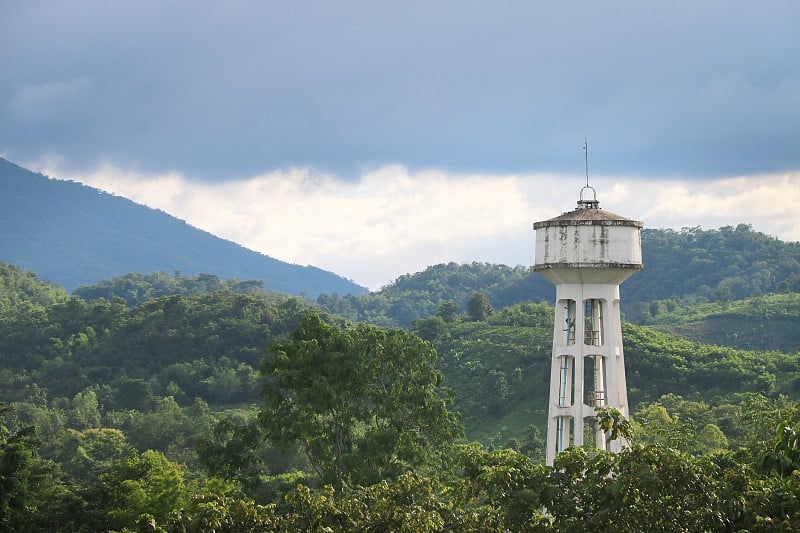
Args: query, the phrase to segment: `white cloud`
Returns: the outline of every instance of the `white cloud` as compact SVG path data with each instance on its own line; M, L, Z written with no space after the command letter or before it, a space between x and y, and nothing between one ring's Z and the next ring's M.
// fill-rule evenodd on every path
M671 180L639 182L632 180L620 180L611 190L621 193L619 198L612 195L606 203L612 212L614 208L625 209L626 216L643 220L646 227L665 228L675 228L701 226L706 229L742 223L751 224L755 230L761 231L787 241L800 241L800 212L797 208L800 198L800 171L756 176L743 176L701 181L692 180L684 181Z
M473 247L474 243L503 237L519 228L529 226L530 213L516 176L450 175L434 170L413 173L400 166L388 166L366 174L358 182L344 182L331 175L317 174L306 168L268 173L243 180L212 184L192 181L179 175L143 176L106 165L91 173L70 178L168 212L214 234L285 261L327 268L374 288L390 282L396 277L440 261L469 260L458 251ZM376 261L385 265L379 269L373 267Z
M582 182L581 176L527 175L451 174L438 170L411 171L400 165L380 167L352 183L306 168L280 170L237 181L206 184L175 173L160 175L143 175L106 164L92 172L67 177L166 211L214 234L284 261L326 268L376 290L403 274L417 272L435 263L475 261L510 264L533 264L533 223L575 208ZM591 178L603 208L643 222L647 228L703 227L707 229L743 223L785 240L800 240L800 173L794 173L700 181L646 181L607 177Z

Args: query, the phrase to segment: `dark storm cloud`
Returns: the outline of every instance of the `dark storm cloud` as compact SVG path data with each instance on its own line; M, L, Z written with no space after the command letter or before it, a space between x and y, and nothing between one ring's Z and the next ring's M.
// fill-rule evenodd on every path
M799 167L800 152L794 148L800 116L800 33L795 28L800 12L797 2L546 3L410 2L157 2L90 1L70 3L53 1L5 2L0 9L0 152L19 162L57 153L72 167L88 167L102 160L153 171L173 169L209 178L235 177L292 165L311 165L353 175L358 168L386 163L494 171L582 171L582 136L593 144L592 166L603 172L697 176L773 171Z

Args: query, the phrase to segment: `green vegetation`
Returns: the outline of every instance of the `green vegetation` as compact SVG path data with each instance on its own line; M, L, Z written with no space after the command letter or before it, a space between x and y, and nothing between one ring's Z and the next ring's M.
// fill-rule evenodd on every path
M800 363L795 330L800 309L790 273L768 291L746 299L718 278L711 293L675 294L639 306L638 324L624 323L625 352L632 416L629 422L607 412L607 428L630 436L633 446L617 456L581 448L564 453L552 469L542 465L554 309L517 293L533 275L529 269L476 264L434 266L371 295L306 299L265 291L260 282L221 279L213 275L131 274L76 291L73 296L16 267L0 266L0 531L258 531L262 530L411 531L641 530L788 531L800 528L800 405ZM756 239L747 227L717 233ZM666 235L668 239L698 238L698 229Z
M800 351L800 330L797 325L800 314L800 293L786 293L761 295L741 300L730 300L724 299L702 304L687 305L677 298L651 302L647 314L640 317L640 323L657 330L676 334L700 343L721 345L753 350L775 350L790 353Z
M265 405L260 422L267 440L282 449L298 446L306 456L319 481L336 487L373 484L409 470L421 470L439 466L455 440L464 434L456 416L448 412L446 393L441 387L442 375L435 369L436 353L431 344L403 330L384 330L363 324L343 330L326 324L316 313L308 314L287 340L273 343L261 369L265 379L262 390Z
M734 228L727 226L714 231L688 227L680 231L645 229L642 236L644 270L626 280L622 287L622 308L630 322L643 323L651 316L653 301L673 299L689 307L706 302L731 303L738 300L770 294L800 292L800 243L786 243L754 230L745 223ZM495 265L480 263L459 264L450 263L431 266L419 273L401 276L393 283L374 293L341 297L337 295L319 295L316 303L324 310L352 321L407 327L415 320L436 314L444 303L451 302L462 312L469 312L469 301L477 293L484 295L491 307L499 309L523 302L553 302L554 287L530 267Z
M194 276L184 276L177 272L172 275L162 272L147 275L132 273L90 286L79 287L74 291L74 295L86 300L123 298L128 306L133 306L162 296L180 295L184 296L222 291L227 291L239 294L264 294L264 282L260 280L253 280L243 281L236 279L226 281L213 274L201 274Z
M623 304L631 320L638 321L638 316L649 312L650 302L674 297L685 300L691 305L720 299L735 300L771 293L800 292L800 242L787 243L754 230L748 224L740 224L736 227L726 226L716 230L705 230L698 228L685 228L680 231L644 229L642 237L643 261L646 269L626 281L623 286Z
M736 301L766 295L800 292L800 243L786 243L752 230L748 225L725 227L713 231L690 227L680 231L647 229L642 232L644 269L622 285L622 306L628 320L640 324L650 324L653 316L677 305L689 308L711 302L734 307ZM525 302L553 302L554 287L530 267L496 265L474 262L466 264L449 263L431 266L421 272L402 276L389 285L374 293L341 295L333 292L318 295L315 302L321 310L353 322L365 322L382 326L410 327L414 320L436 315L445 303L454 306L455 314L466 313L474 316L469 303L477 294L481 301L472 302L487 311ZM253 295L265 287L257 281L223 280L212 274L185 276L179 272L146 274L133 273L91 286L80 287L74 293L86 299L122 297L131 306L157 296L194 294L214 290L227 290ZM781 349L777 347L744 346L733 340L733 346L757 349Z

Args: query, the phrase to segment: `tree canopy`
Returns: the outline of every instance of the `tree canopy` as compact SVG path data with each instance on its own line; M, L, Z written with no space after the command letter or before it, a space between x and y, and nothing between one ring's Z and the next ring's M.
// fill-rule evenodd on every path
M436 352L431 344L404 330L394 329L387 330L363 324L343 329L327 324L315 313L307 315L287 340L274 342L269 348L269 356L260 366L265 378L262 391L265 403L260 421L267 438L274 444L284 448L300 446L321 482L337 485L363 485L394 477L409 469L439 465L446 450L463 431L456 416L448 411L449 395L442 385L442 374L436 367Z

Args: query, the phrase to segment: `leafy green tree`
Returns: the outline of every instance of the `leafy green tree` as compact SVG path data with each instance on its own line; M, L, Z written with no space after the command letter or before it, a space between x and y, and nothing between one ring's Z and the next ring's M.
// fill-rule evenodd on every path
M729 307L731 302L734 298L734 293L728 284L722 285L714 292L714 300L721 305L723 311L727 311Z
M362 324L352 328L339 328L327 324L316 313L306 316L287 340L270 344L268 357L262 364L264 406L260 422L270 442L283 449L300 446L321 482L341 486L370 483L397 476L405 470L438 464L454 439L462 435L462 429L455 415L447 411L448 397L442 386L442 375L435 367L437 356L432 345L406 331L394 329L386 330Z
M710 423L704 426L701 431L697 433L695 448L699 453L711 453L720 451L728 448L728 439L722 430L716 424Z
M505 372L491 369L486 377L485 387L489 413L498 418L507 408L507 403L510 393L510 389Z
M790 476L800 472L800 413L794 411L785 414L778 427L772 444L764 453L762 457L762 464L771 471L775 471L782 476Z
M151 517L158 522L164 522L170 514L184 506L188 501L189 496L182 467L170 461L160 452L149 450L140 454L133 450L126 457L114 463L110 471L101 475L98 480L87 492L87 499L90 505L87 514L89 528L96 531L133 529L141 518Z
M152 411L143 413L136 411L131 412L127 425L130 429L128 433L130 442L140 450L151 449L166 452L176 447L185 448L192 445L198 435L205 434L209 428L211 421L208 416L189 416L177 403L173 398L168 396L157 400ZM171 453L169 457L174 458Z
M171 514L165 522L168 531L188 533L206 533L212 531L216 533L229 533L278 531L282 530L280 520L276 513L274 504L265 506L259 505L251 500L218 494L198 494L193 497L186 508L181 509ZM151 527L151 531L156 528Z
M79 430L100 427L101 423L101 416L98 399L95 391L91 389L87 389L76 394L72 401L72 409L69 415L69 424L74 428Z
M351 491L339 492L329 485L315 491L301 485L286 495L286 503L279 508L278 529L284 531L339 531L419 533L444 531L450 529L470 531L459 517L459 512L450 505L447 499L442 497L443 488L437 481L412 472L406 472L395 479L382 481L368 487L359 487ZM482 531L491 531L483 527Z
M538 426L534 424L531 424L526 428L523 442L519 451L539 463L544 463L545 457L546 440Z
M70 474L79 484L88 485L102 474L110 470L112 465L126 457L132 450L121 430L109 428L78 430L68 429L64 441L62 449L56 458L66 472Z
M438 339L446 337L449 335L447 324L441 316L433 316L431 317L417 319L413 321L412 326L414 333L424 339L430 342L435 343Z
M472 321L483 321L487 320L494 310L487 295L476 291L469 299L467 305L468 315Z
M229 410L212 428L209 434L199 438L196 448L199 462L211 475L240 482L245 491L252 494L262 484L264 476L270 472L264 460L263 455L258 453L263 441L263 436L257 423L256 412L253 417L248 413Z
M458 315L459 307L457 303L451 300L442 302L440 305L437 312L437 316L441 317L446 323L451 323L455 321Z
M623 439L630 442L634 437L634 432L632 424L624 417L620 411L614 408L606 408L596 408L598 425L607 435L609 440Z
M637 436L641 444L655 444L688 451L694 439L694 433L684 424L682 419L676 415L672 417L663 405L656 403L639 410L633 424L636 429Z
M30 480L32 473L36 443L34 427L28 427L13 431L9 430L4 424L5 415L9 408L6 404L0 404L0 526L7 528L9 524L13 522L15 514L25 509L31 491Z

